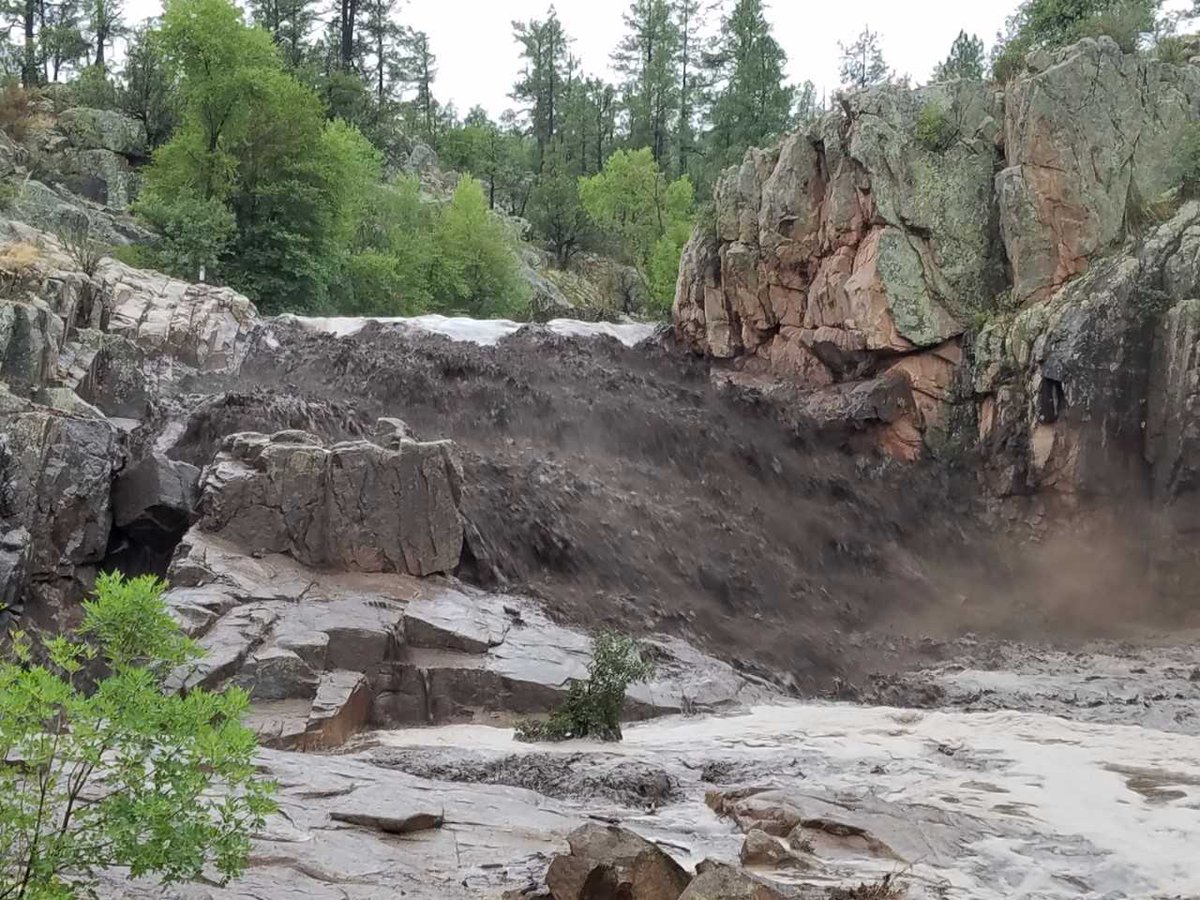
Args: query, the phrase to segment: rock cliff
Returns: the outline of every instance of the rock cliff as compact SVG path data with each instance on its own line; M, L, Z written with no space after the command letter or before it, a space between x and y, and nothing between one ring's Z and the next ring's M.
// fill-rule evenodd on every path
M1186 427L1183 353L1192 292L1189 234L1196 212L1171 197L1180 174L1171 149L1200 111L1200 68L1124 53L1108 38L1030 56L1030 69L1001 90L971 82L876 88L840 99L840 108L770 150L753 150L716 185L714 221L697 230L685 254L674 311L676 333L696 351L720 361L725 376L752 383L789 382L805 389L801 408L852 410L848 398L888 386L893 402L877 405L861 426L876 444L898 458L913 459L932 449L980 449L994 494L1135 489L1148 464L1160 473L1180 465L1178 437ZM1172 202L1179 211L1159 226L1154 221Z

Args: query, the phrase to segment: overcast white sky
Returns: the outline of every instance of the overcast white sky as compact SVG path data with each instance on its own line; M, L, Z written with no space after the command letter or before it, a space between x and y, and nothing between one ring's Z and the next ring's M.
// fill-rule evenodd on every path
M788 56L790 76L796 83L811 78L821 90L837 87L838 41L848 41L866 24L879 33L888 65L920 82L945 54L960 28L979 35L990 48L998 29L1017 4L1017 0L855 0L851 3L831 3L826 0L775 0L766 11ZM513 104L507 97L520 66L516 44L512 38L511 21L544 17L550 0L409 0L399 11L401 21L427 32L440 67L434 93L443 102L452 101L462 115L478 103L495 116ZM568 33L574 38L573 51L590 74L608 73L609 54L620 38L628 0L557 0L555 5ZM161 12L161 0L129 0L127 10L132 19Z

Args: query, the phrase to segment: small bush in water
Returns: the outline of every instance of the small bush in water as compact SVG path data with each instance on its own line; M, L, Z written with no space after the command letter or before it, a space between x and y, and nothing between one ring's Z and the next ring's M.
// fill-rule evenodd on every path
M517 739L527 741L557 741L587 737L607 741L621 741L620 716L628 685L646 680L653 672L653 664L644 657L638 644L633 638L606 631L594 638L588 679L571 681L568 698L545 722L528 720L518 723L516 733Z

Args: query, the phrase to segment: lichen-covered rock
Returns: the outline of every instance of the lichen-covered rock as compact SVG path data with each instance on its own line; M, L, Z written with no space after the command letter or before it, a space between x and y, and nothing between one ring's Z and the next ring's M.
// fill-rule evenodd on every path
M458 565L463 540L463 528L459 511L461 474L451 442L423 443L401 439L393 449L363 440L324 446L320 439L302 432L280 432L273 436L242 434L231 436L204 478L204 528L258 552L287 552L306 564L370 572L406 572L419 576L451 571Z
M54 377L59 352L64 334L63 322L44 305L0 299L0 378L16 391L27 392Z
M207 373L235 371L240 364L256 317L255 307L247 298L229 288L183 282L158 273L135 269L113 260L105 260L98 275L112 296L111 331L132 340L145 350L169 356L186 365Z
M103 560L111 526L110 488L114 471L121 463L117 428L103 418L73 416L11 398L0 397L0 495L3 499L0 511L5 528L23 528L29 535L28 569L31 576L46 576Z
M1088 39L1052 54L1030 56L1036 70L1010 83L1005 95L1005 168L995 179L1016 298L1041 298L1088 268L1090 260L1119 242L1144 214L1137 208L1178 183L1175 149L1185 127L1194 121L1200 94L1200 68L1167 64L1144 54L1126 54L1109 38Z
M1003 270L992 178L996 160L994 102L983 86L965 82L910 90L889 86L854 95L810 131L791 133L775 151L750 150L743 163L722 175L714 189L715 223L698 229L684 254L675 311L680 336L698 350L722 359L746 353L777 361L776 341L791 340L812 352L820 329L842 333L836 343L866 351L900 352L940 344L962 332L964 318L1002 284ZM916 138L917 120L930 107L954 123L954 141L931 149ZM819 380L820 363L804 378Z
M981 333L975 347L974 386L981 408L979 437L995 491L1001 494L1040 492L1070 497L1083 494L1095 497L1134 496L1141 492L1147 459L1153 486L1167 497L1190 478L1188 431L1191 425L1189 374L1193 345L1189 343L1190 301L1200 288L1200 204L1192 201L1140 243L1092 265L1089 271L1048 298L992 321Z
M65 110L57 115L57 127L67 138L71 146L85 150L103 150L129 157L141 158L147 155L147 137L144 123L116 111L78 107Z

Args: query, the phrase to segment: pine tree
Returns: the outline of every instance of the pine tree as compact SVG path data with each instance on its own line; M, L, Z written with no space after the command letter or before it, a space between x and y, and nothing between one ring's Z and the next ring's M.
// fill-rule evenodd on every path
M961 30L953 43L948 57L934 68L932 77L933 81L946 81L955 79L978 80L983 79L985 66L983 41L975 35L968 35L965 30Z
M697 152L696 127L702 93L705 85L700 64L704 53L704 30L706 23L706 8L700 0L675 0L673 9L679 41L678 66L678 123L676 133L677 171L685 174L688 170L692 155Z
M269 31L273 36L286 64L293 69L299 67L307 55L307 38L317 18L314 0L251 0L249 7L254 22Z
M716 87L713 102L709 137L710 163L721 167L737 159L749 147L762 145L788 128L792 121L793 89L785 83L786 54L774 38L765 16L762 0L738 0L733 10L723 19L720 39L715 53L707 59Z
M514 36L521 46L521 55L526 64L511 93L511 98L527 106L531 130L537 147L536 170L541 170L552 142L558 135L560 106L563 97L570 40L565 33L552 5L544 21L513 22Z
M402 33L399 40L396 67L397 79L405 82L416 93L410 104L417 116L419 127L427 140L435 142L440 123L438 105L433 94L433 85L437 75L437 60L430 48L428 35L422 31L409 29Z
M849 90L859 90L888 81L890 73L882 54L877 33L864 26L862 32L849 45L838 42L841 54L840 76L843 87Z
M405 80L405 74L401 65L402 49L406 32L393 20L398 0L362 0L364 14L361 27L365 52L372 58L372 64L362 64L363 72L370 73L377 117L381 117L392 99L395 91L395 82Z
M626 78L623 88L625 106L629 119L630 142L635 147L649 147L656 162L662 164L667 158L671 128L678 110L679 90L676 80L676 65L680 47L680 35L668 0L633 0L624 18L627 32L613 55L614 68Z
M817 96L814 83L810 80L806 80L796 91L796 120L799 125L804 126L818 118L823 111L821 104Z

